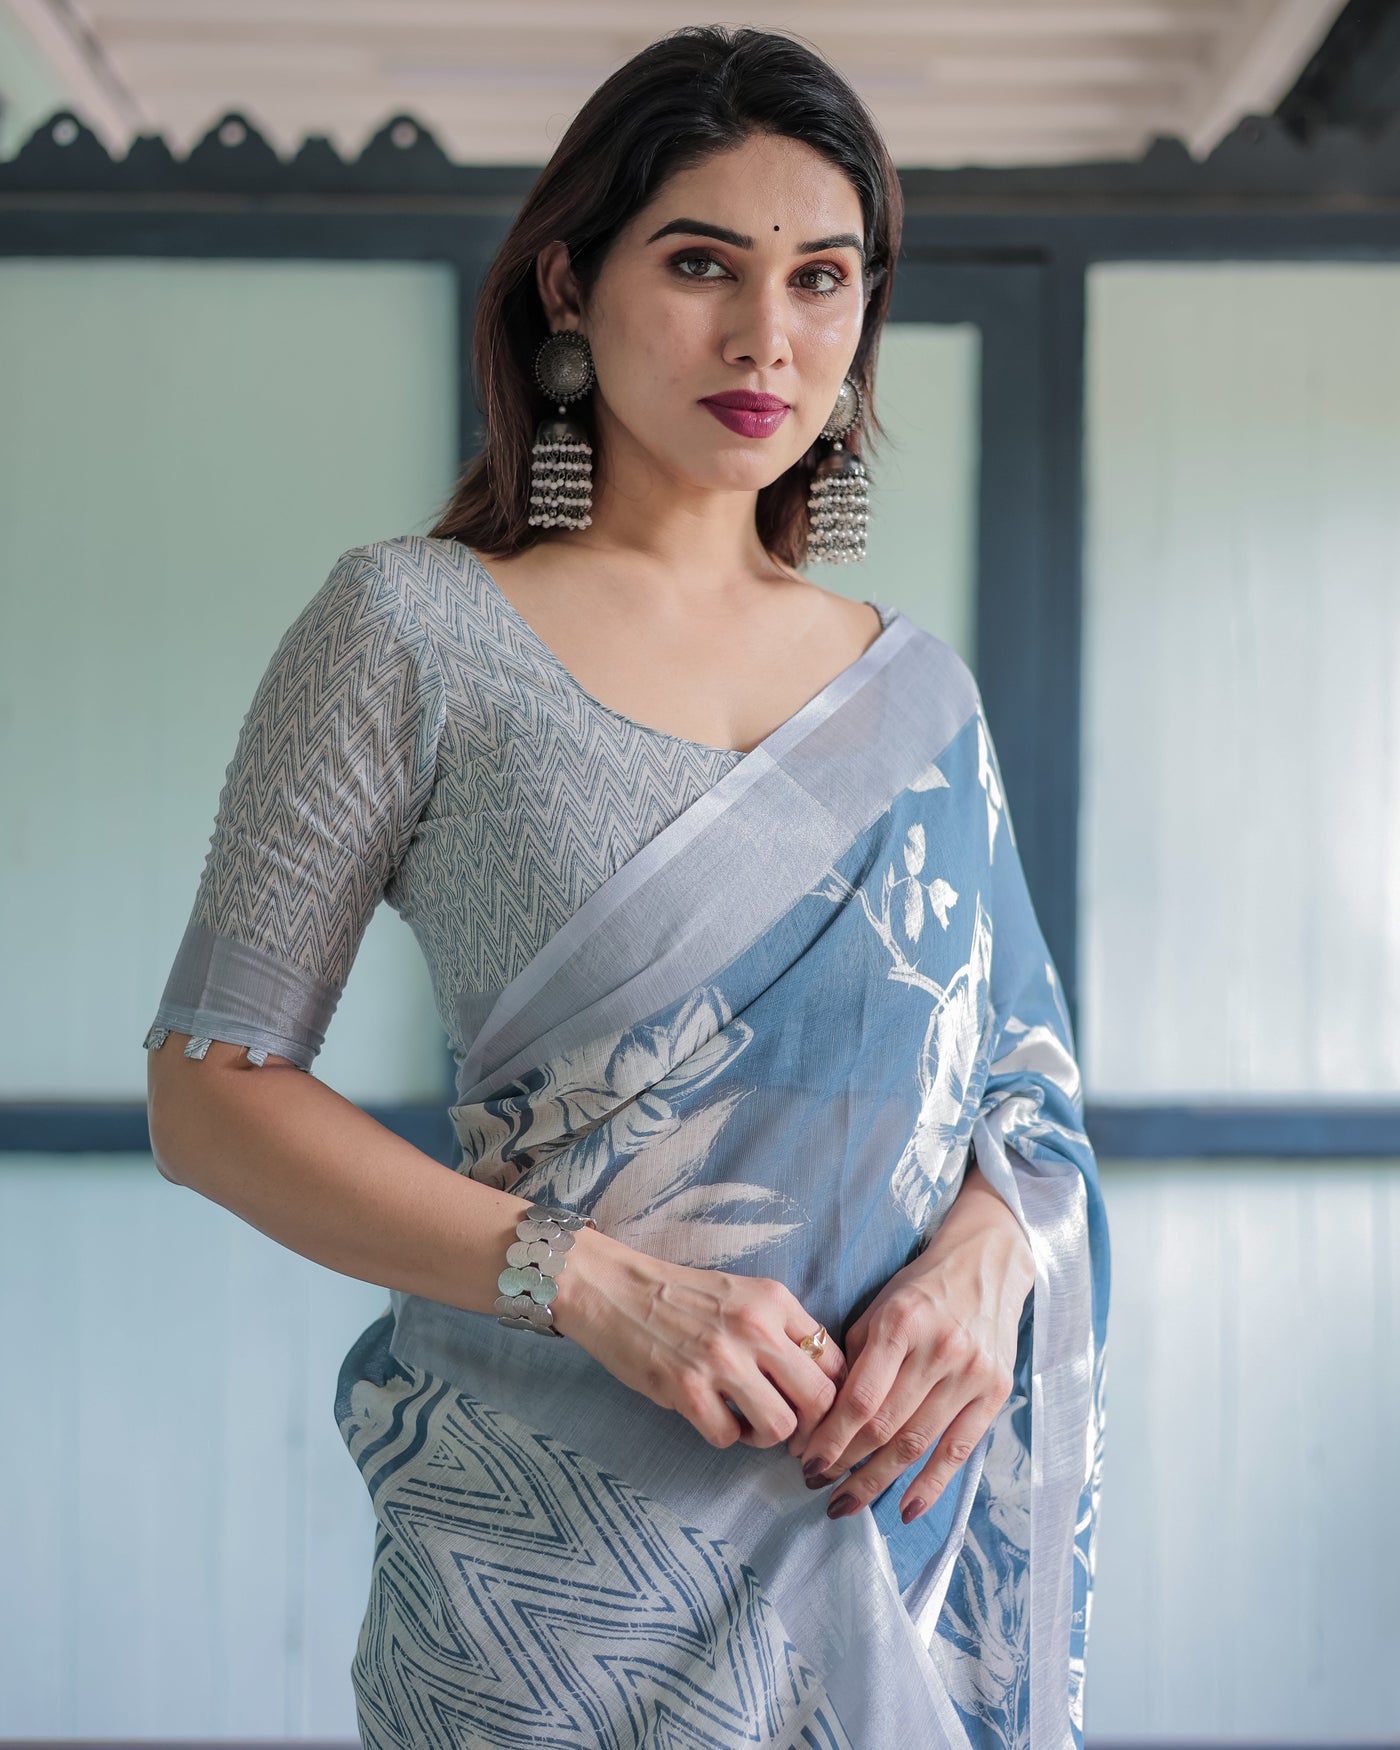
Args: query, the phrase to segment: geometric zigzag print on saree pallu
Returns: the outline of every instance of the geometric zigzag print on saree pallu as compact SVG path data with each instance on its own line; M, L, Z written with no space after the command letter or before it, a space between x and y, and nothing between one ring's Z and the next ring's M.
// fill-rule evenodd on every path
M342 1436L371 1492L378 1524L368 1603L351 1669L365 1750L662 1750L737 1750L855 1750L820 1682L789 1638L755 1574L723 1539L712 1538L554 1438L428 1374L390 1361L380 1379L346 1376L337 1408Z

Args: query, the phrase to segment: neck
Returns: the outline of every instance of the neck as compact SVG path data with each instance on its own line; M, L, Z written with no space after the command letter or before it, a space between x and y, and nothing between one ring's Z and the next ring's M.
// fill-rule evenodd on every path
M605 555L620 574L633 571L650 579L650 586L687 600L723 595L737 583L772 580L793 575L766 552L756 533L757 490L702 486L665 471L652 455L639 452L624 433L613 432L595 454L590 528L556 537L576 550Z

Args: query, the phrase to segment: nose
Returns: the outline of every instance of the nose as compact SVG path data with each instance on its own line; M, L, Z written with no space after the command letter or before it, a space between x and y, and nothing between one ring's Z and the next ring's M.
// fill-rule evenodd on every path
M744 290L743 294L731 304L732 323L725 345L725 361L742 365L750 364L761 370L792 363L792 350L788 324L790 314L785 287L758 279Z

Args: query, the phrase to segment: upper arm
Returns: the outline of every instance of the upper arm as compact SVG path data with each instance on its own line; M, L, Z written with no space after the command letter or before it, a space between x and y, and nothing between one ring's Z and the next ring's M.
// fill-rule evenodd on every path
M206 1061L217 1046L230 1047L248 1065L279 1060L307 1069L317 1054L371 915L401 859L432 788L445 704L442 676L433 645L394 583L377 567L369 549L351 549L342 558L281 639L255 691L221 789L213 833L193 905L146 1044L154 1052L172 1038L185 1041L175 1056Z
M245 1048L220 1040L211 1040L203 1058L197 1060L184 1055L183 1048L189 1041L190 1035L171 1030L168 1036L169 1050L147 1051L147 1115L152 1154L159 1173L172 1183L183 1183L174 1163L181 1151L179 1141L186 1111L208 1093L208 1075L251 1071L260 1067L249 1061ZM290 1059L270 1052L260 1068L294 1070L298 1067Z

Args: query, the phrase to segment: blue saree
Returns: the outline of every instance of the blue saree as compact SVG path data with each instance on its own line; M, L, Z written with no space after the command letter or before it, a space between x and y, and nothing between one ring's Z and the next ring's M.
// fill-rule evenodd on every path
M602 1230L660 1258L780 1279L837 1338L939 1227L973 1158L1029 1236L1036 1260L1008 1403L936 1503L907 1527L897 1507L922 1458L865 1510L832 1522L785 1448L713 1447L680 1416L627 1389L575 1343L538 1340L481 1315L401 1293L344 1357L336 1420L372 1497L378 1525L368 1606L352 1670L365 1746L780 1747L784 1750L1081 1750L1084 1670L1101 1476L1109 1238L1063 995L1029 899L975 680L950 648L897 613L864 654L609 876L488 1006L460 1069L453 1117L467 1174L503 1189L592 1215Z

